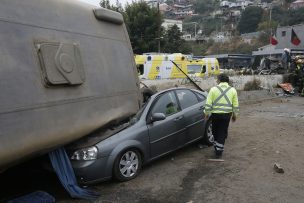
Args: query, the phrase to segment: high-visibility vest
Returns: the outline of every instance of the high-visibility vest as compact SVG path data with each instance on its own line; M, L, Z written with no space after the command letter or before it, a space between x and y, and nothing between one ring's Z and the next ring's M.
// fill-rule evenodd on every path
M239 111L239 105L237 93L236 89L230 86L225 82L223 82L218 85L214 87L211 88L208 94L204 112L209 115L213 113L232 113L232 112L236 115L238 115Z

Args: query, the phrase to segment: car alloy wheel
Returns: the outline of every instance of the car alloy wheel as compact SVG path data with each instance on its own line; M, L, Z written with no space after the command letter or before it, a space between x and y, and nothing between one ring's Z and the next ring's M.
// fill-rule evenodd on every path
M114 174L116 178L117 179L121 181L126 181L135 178L139 172L141 168L141 157L138 151L136 150L131 149L124 152L118 157L117 158L115 162Z
M207 135L206 135L209 142L212 143L214 142L214 137L212 131L212 123L210 123L207 129Z

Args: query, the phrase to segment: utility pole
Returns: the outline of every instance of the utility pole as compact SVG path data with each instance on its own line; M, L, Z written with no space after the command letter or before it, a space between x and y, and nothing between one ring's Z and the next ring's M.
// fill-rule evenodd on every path
M161 50L160 49L160 42L161 38L160 34L161 28L159 25L158 32L158 52L159 54ZM157 4L158 18L160 17L159 1L160 0L157 0Z
M268 23L270 34L270 38L269 36L270 43L271 45L272 31L271 24L272 10L272 4L271 2L270 6L269 21L269 25ZM270 53L269 57L271 57L271 50Z
M160 38L158 38L158 53L160 53Z
M194 29L195 29L194 33L195 32L194 34L195 40L197 36L197 24L199 23L195 22L190 22L188 23L182 23L185 24L194 24Z

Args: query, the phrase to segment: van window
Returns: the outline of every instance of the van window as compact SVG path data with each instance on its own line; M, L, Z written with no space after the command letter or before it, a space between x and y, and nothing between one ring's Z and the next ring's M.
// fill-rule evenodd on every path
M194 64L190 65L187 65L188 74L200 73L201 71L202 66L198 64L196 65L192 65Z
M139 64L138 66L137 64L137 70L139 74L139 75L143 75L144 73L144 68L143 64Z
M206 65L203 65L202 70L201 74L202 73L206 73Z

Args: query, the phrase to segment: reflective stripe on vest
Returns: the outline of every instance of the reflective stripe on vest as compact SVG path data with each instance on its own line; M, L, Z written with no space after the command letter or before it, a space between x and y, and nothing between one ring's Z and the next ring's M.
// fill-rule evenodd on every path
M229 113L233 112L236 114L238 114L240 109L239 106L234 106L233 101L234 103L234 92L229 91L234 89L233 88L233 87L228 86L224 86L228 88L223 89L221 85L213 87L216 88L212 90L215 95L216 93L216 97L214 94L212 101L208 101L208 103L206 103L204 112L207 114L214 113ZM237 100L237 95L236 98ZM231 102L230 100L231 98Z
M222 111L226 113L228 113L232 111L232 104L226 94L232 87L228 87L227 89L223 90L221 87L217 86L216 86L217 88L221 93L218 97L213 103L213 110L216 111ZM227 104L222 103L218 103L219 101L222 97L224 97L227 103ZM229 109L225 108L220 108L223 107L229 107Z

